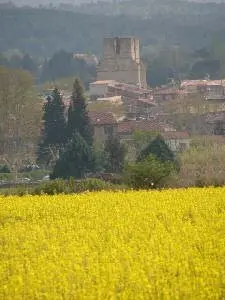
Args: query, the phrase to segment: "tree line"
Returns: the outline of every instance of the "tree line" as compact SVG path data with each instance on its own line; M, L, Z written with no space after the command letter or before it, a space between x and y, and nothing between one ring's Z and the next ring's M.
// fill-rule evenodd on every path
M46 59L33 57L28 53L24 54L18 51L14 51L4 54L0 54L0 65L4 66L8 68L21 69L30 72L34 76L36 84L39 84L49 82L54 82L58 79L79 76L84 83L86 88L90 82L93 81L96 75L96 66L87 64L84 59L78 59L73 57L73 53L68 52L64 50L59 51L54 53L50 58Z
M107 16L101 13L94 15L87 13L55 10L46 9L18 8L0 10L0 52L4 52L10 49L17 49L24 53L28 53L33 56L40 57L49 57L62 48L69 52L73 52L75 48L79 52L89 52L97 54L101 54L102 44L102 40L104 36L115 36L130 35L139 37L142 45L146 46L151 45L164 46L177 45L192 50L203 47L210 42L214 34L220 35L223 40L224 20L225 10L218 5L218 9L213 12L208 5L208 13L202 13L207 6L202 5L197 15L194 9L189 13L177 13L176 15L159 9L158 12L149 18L144 19L136 15L127 16L126 14L114 16ZM140 13L140 4L135 2L136 7L135 11ZM141 14L145 16L146 10L146 4L144 4ZM149 8L149 12L159 5L157 0L153 7ZM177 10L184 12L184 9L179 9L182 4L181 0ZM126 11L129 11L129 1L126 5ZM112 8L109 12L116 12ZM189 4L190 9L193 4Z
M147 68L147 79L148 85L153 87L169 83L173 79L178 81L185 78L196 79L201 79L209 76L213 79L219 79L225 76L225 68L224 53L225 49L224 30L224 14L223 5L196 4L198 15L193 8L193 4L174 1L156 1L152 10L153 15L149 18L144 19L134 16L120 16L90 15L65 11L55 10L25 8L0 10L0 35L0 52L5 54L0 56L0 65L28 70L34 74L37 82L41 83L71 76L79 76L87 88L89 81L95 80L96 68L88 65L82 60L73 59L72 52L94 53L100 57L102 50L102 41L105 36L135 35L140 39L142 48L141 53ZM125 2L120 4L128 9L129 4ZM178 5L178 11L175 18L174 14L176 5ZM165 8L175 7L169 13ZM143 0L144 7L150 4ZM135 1L128 2L135 6ZM162 7L163 14L157 7ZM97 4L98 10L102 6ZM141 10L139 6L137 11ZM10 59L6 58L10 55Z
M225 58L224 60L225 44L220 40L214 39L208 47L204 47L200 49L190 52L180 46L160 47L147 47L142 50L142 59L144 60L147 70L147 82L150 87L160 86L164 84L169 84L173 81L178 82L183 79L202 79L210 77L212 79L219 79L225 77ZM12 68L21 69L28 71L35 77L37 84L44 83L53 83L60 79L67 79L75 76L79 76L87 89L90 82L94 81L96 77L96 65L89 65L82 59L78 59L74 58L72 53L66 52L65 50L61 50L53 54L49 59L39 60L27 54L23 55L14 53L8 59L6 55L0 55L0 65Z

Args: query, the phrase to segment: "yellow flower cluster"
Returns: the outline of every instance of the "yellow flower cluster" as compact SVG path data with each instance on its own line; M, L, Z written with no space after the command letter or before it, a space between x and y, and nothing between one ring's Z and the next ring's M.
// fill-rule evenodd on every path
M158 191L101 192L76 195L5 197L0 197L0 300L35 299L70 300L75 299L113 299L173 299L225 299L225 188L207 188L203 189L193 189Z

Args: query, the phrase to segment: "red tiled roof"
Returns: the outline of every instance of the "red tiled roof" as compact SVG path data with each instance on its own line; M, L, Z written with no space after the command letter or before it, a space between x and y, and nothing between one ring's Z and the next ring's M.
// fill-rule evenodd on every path
M210 80L207 84L207 86L224 86L225 84L225 80L223 79L219 80Z
M185 80L187 81L182 81L181 85L182 89L183 87L194 86L206 86L209 81L207 80Z
M153 99L153 97L149 98L151 97L147 98L141 98L137 99L137 102L144 103L154 106L156 106L156 104Z
M154 91L154 95L165 95L178 94L179 92L179 90L178 89L168 88L166 89L155 89Z
M196 86L207 86L220 85L224 86L225 84L225 79L220 79L222 80L190 80L182 81L181 86L181 87Z
M92 124L95 125L110 125L117 124L117 122L114 116L111 112L89 112L89 116Z
M168 139L189 139L190 137L188 133L189 132L184 132L172 131L169 131L162 133L163 138Z
M129 120L131 121L123 121L119 123L118 124L118 133L122 134L125 133L131 133L136 130L139 131L152 131L165 132L166 130L166 125L162 124L162 123L151 120L142 120L138 121L134 120Z
M114 80L100 80L90 83L90 85L99 85L106 84L110 85L110 84L114 85L118 82Z

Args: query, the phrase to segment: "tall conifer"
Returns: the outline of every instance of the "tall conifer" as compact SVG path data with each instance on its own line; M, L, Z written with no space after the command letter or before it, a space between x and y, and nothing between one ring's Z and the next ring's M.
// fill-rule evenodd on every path
M71 139L74 133L77 132L82 136L89 146L91 146L93 142L93 129L91 125L86 106L86 104L83 87L79 79L75 79L73 86L73 90L72 94L71 101L68 111L68 138Z
M52 179L58 178L62 178L67 179L71 177L78 178L76 179L83 178L91 169L92 171L94 161L93 160L93 155L91 147L87 143L81 135L77 132L75 132L70 140L67 145L65 149L61 154L55 165L55 166L51 175Z
M159 135L145 147L140 154L138 158L139 161L143 161L149 154L151 154L155 155L156 158L163 162L169 161L174 162L175 160L175 155L165 142L163 138Z
M55 88L51 96L48 97L46 102L43 107L44 112L43 119L43 124L41 141L39 146L38 155L38 161L45 165L49 165L53 159L54 162L58 158L60 150L63 149L66 142L66 130L65 111L65 107L61 96L59 90Z

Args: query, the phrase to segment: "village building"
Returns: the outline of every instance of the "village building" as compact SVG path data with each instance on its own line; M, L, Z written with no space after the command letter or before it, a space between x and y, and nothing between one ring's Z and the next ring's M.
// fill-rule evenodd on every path
M94 128L94 139L96 145L103 146L107 140L113 137L118 137L122 143L125 143L128 147L128 156L130 160L135 160L135 154L134 136L133 136L135 132L145 132L157 134L160 134L164 139L167 144L173 152L180 152L185 150L189 148L191 140L189 134L186 132L179 132L173 127L165 123L154 120L129 120L117 121L112 113L108 112L103 113L97 112L89 112L89 116L92 124Z
M203 95L205 100L212 101L220 101L224 102L225 100L225 79L220 79L222 80L186 80L181 82L180 89L187 92L188 94L195 93L201 94Z
M212 134L217 135L221 135L225 136L225 112L221 112L223 111L215 113L208 114L207 118L206 119L207 124L211 125L210 126L211 135Z
M215 80L213 81L209 81L206 86L205 96L205 100L212 101L218 101L225 102L225 80Z
M114 80L101 80L97 81L90 83L89 88L89 92L90 100L93 101L98 100L98 98L103 98L111 96L113 96L116 94L111 95L109 92L110 87L114 88L116 84L119 84Z
M118 124L118 135L121 140L132 140L133 138L133 133L137 131L140 132L150 132L159 133L169 131L176 131L175 129L168 125L154 120L124 120Z
M166 87L168 88L155 88L153 91L153 95L155 102L162 104L163 104L168 101L171 101L177 98L180 94L180 90L176 88L170 88Z
M124 108L125 117L129 119L135 119L142 118L147 119L152 117L152 108L156 106L153 95L152 90L147 88L145 67L140 58L139 41L138 39L131 37L119 37L115 38L104 38L104 54L99 66L97 73L97 81L90 83L89 90L89 98L91 102L96 101L107 101L117 103L121 101Z
M94 130L94 138L95 144L100 145L104 145L105 141L113 137L117 136L118 129L118 125L117 121L114 116L111 112L89 112L90 121L93 126Z
M152 115L152 108L156 106L156 104L153 98L152 91L153 90L141 88L137 86L123 83L112 80L103 80L90 83L89 96L90 94L90 101L99 101L103 99L110 102L118 103L118 100L122 102L124 106L125 116L132 119L138 118L142 118L149 119Z
M161 135L164 139L170 149L174 152L181 152L189 148L191 140L189 134L185 132L176 131L176 129L170 125L151 119L153 120L125 120L122 122L118 123L118 137L120 138L121 142L126 143L129 147L129 158L134 161L136 156L134 143L134 138L133 134L136 132L149 132Z
M169 131L167 132L161 133L161 136L164 138L165 142L168 146L174 153L186 151L190 146L191 142L191 138L188 132L186 131Z
M97 81L108 80L114 80L123 83L132 84L143 88L147 88L146 75L146 71L144 63L140 60L140 50L139 39L132 37L117 37L113 38L104 38L103 47L103 57L100 62L97 72Z
M181 82L180 87L181 90L185 90L187 92L191 94L192 93L205 93L206 91L207 85L209 81L207 80L185 80Z
M124 99L124 103L125 113L127 119L135 120L142 119L149 119L153 116L153 112L152 110L154 106L155 108L155 102L154 104L153 98L148 99L142 98L136 99L132 99L122 98Z

